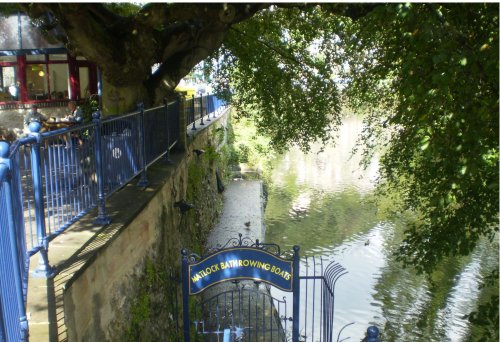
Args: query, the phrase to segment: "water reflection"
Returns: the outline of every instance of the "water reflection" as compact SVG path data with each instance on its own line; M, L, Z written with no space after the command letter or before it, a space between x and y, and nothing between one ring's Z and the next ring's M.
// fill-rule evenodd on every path
M362 129L362 122L357 118L351 117L346 119L339 131L338 146L330 145L325 148L321 143L313 145L309 154L302 153L299 148L292 148L282 159L273 172L273 184L277 187L288 187L290 183L322 192L335 193L341 192L347 188L353 188L359 193L366 193L372 191L374 186L373 182L378 175L378 157L373 159L366 170L359 168L360 155L351 155L352 149Z
M392 253L401 240L405 224L405 217L390 220L379 213L371 200L375 180L378 174L378 160L374 158L366 171L359 168L359 157L351 157L351 151L362 128L360 119L350 117L341 128L337 146L328 146L321 154L319 145L313 148L313 153L306 155L295 149L286 154L273 171L266 211L266 241L278 243L287 250L296 244L301 245L301 254L305 256L322 256L326 259L338 261L350 272L337 283L335 310L335 336L344 325L355 322L343 331L341 339L350 336L352 341L358 341L363 338L367 327L374 324L381 328L387 341L465 341L469 339L471 325L462 317L475 309L479 294L478 285L482 276L498 262L498 251L487 243L480 245L471 256L463 258L449 258L442 263L431 279L417 274L410 269L404 269L392 258Z

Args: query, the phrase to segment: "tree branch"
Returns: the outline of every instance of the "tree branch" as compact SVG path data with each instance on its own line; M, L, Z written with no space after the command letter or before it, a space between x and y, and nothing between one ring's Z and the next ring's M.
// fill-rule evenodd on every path
M334 3L325 3L321 4L321 8L327 12L331 14L344 16L353 19L351 20L356 20L366 16L376 8L380 6L384 6L387 4L381 3Z
M148 26L157 28L166 25L182 21L194 21L199 22L218 21L230 25L235 24L252 16L260 10L271 6L268 4L240 4L234 3L230 4L212 3L197 4L193 3L175 3L171 4L151 3L144 6L139 12L136 17L137 20Z
M151 17L146 24L150 26L154 23L171 21L172 22L160 31L156 31L156 38L160 43L156 51L156 60L162 63L158 70L147 79L148 88L153 88L165 80L170 84L176 84L199 62L208 56L220 46L230 26L252 16L259 10L266 7L266 4L254 4L250 5L234 4L227 6L220 4L207 4L202 6L189 4L178 4L161 7L157 4L152 4L143 12L154 11L156 17ZM160 10L165 7L163 14ZM163 17L163 21L158 18Z
M301 62L294 58L294 57L284 53L283 51L279 50L271 45L269 43L262 40L257 37L251 36L246 33L239 30L233 27L229 28L235 32L239 34L247 37L252 39L261 44L265 47L275 52L279 55L288 60L298 65L301 65Z
M121 21L125 18L109 10L104 6L94 3L90 3L85 6L89 13L93 15L95 19L98 19L101 24L108 27L111 26L117 22Z

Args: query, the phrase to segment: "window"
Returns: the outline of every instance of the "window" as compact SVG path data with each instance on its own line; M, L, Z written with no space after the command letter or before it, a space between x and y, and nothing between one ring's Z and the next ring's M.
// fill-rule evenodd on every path
M70 86L69 83L69 77L68 64L48 64L49 69L50 89L51 90L50 99L54 100L67 99L69 98L68 91Z
M47 82L48 81L46 64L28 64L26 68L26 75L28 98L30 100L43 100L49 98L49 90Z
M0 66L0 102L9 101L17 101L19 97L19 85L16 80L16 66Z
M19 83L17 79L17 56L10 55L8 56L0 56L0 102L18 101L20 97L20 87Z
M45 62L45 55L26 55L26 60L29 62L34 61L41 62Z
M50 54L49 56L49 60L52 61L67 61L67 54Z
M26 67L26 87L28 100L55 100L68 99L70 86L69 81L69 70L67 60L67 54L51 54L47 55L26 55L27 62Z
M57 53L0 56L0 102L21 101L58 101L72 98L79 99L85 98L96 92L97 80L96 67L81 56L73 58L59 50L48 50ZM33 52L38 50L30 50Z
M89 68L87 67L79 67L80 90L80 98L86 98L90 96L89 81Z
M0 62L8 62L17 63L17 56L0 56Z

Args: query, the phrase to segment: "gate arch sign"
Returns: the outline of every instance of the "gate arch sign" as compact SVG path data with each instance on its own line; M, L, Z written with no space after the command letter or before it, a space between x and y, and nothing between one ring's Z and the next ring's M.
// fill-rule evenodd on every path
M189 309L188 296L199 294L211 286L227 281L236 280L248 280L261 281L276 287L284 291L293 292L293 312L292 341L298 341L299 331L298 327L300 287L299 278L299 246L294 246L292 259L282 258L280 247L275 244L268 244L260 243L258 239L254 242L248 237L243 238L241 233L238 238L232 238L223 246L219 245L211 249L203 257L193 253L189 253L187 249L182 249L182 275L184 326L184 341L190 342L189 328L190 324Z
M265 282L278 288L284 291L292 291L292 280L293 274L292 261L281 258L261 249L245 247L231 248L219 251L196 263L188 265L189 293L191 295L200 293L207 288L213 285L230 280L252 280Z

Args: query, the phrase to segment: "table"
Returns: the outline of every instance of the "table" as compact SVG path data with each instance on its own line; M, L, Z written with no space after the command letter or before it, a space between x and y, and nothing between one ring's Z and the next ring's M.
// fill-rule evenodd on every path
M46 132L49 131L57 130L58 129L71 127L78 123L74 122L64 121L44 121L46 122L42 122L42 131Z

